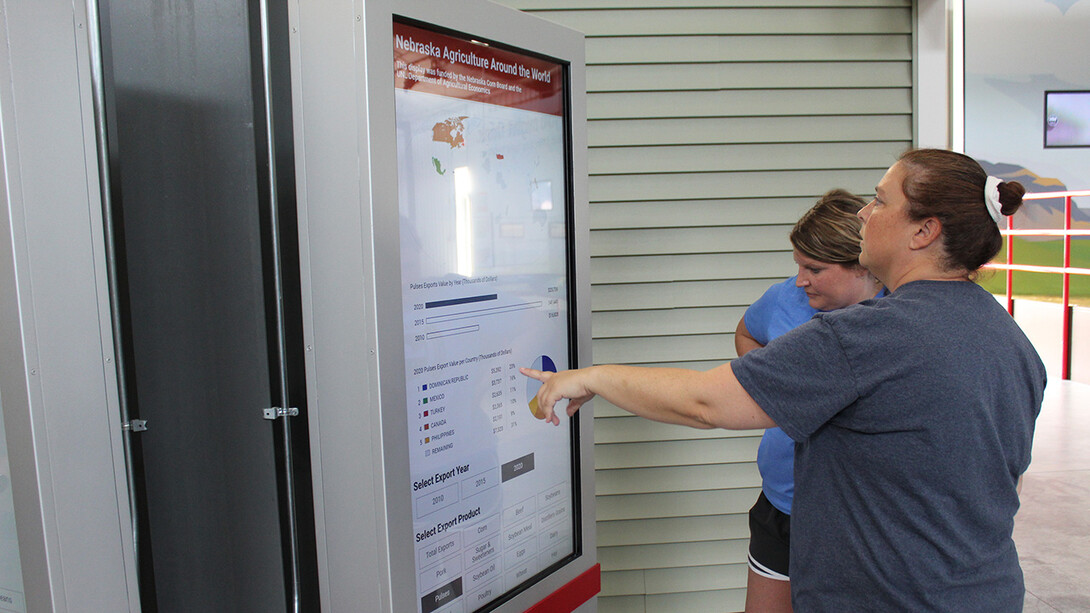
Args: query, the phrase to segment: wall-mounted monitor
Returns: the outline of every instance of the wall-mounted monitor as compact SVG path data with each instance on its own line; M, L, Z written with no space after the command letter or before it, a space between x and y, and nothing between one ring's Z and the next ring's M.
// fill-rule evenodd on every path
M1090 91L1046 91L1044 103L1044 147L1049 148L1072 147L1090 147Z

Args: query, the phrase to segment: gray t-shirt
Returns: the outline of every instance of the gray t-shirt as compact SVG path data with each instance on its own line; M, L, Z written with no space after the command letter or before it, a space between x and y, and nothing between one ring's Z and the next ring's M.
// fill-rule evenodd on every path
M903 285L888 297L824 314L731 363L740 384L784 431L798 443L795 462L796 494L792 518L791 571L795 611L1021 611L1025 591L1012 534L1018 504L1016 482L1029 465L1031 442L1045 384L1045 369L1033 347L995 298L971 282L919 281Z

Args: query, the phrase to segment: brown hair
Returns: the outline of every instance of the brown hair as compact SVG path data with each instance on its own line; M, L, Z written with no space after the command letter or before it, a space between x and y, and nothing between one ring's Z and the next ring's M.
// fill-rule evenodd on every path
M910 218L917 221L931 217L937 218L942 223L942 244L946 257L943 263L948 270L963 269L974 272L992 259L1002 247L1002 239L998 226L989 213L984 192L987 175L982 166L969 156L941 149L916 149L907 151L898 159L906 169L902 189L908 201L907 213ZM1000 182L998 189L1003 215L1012 215L1021 206L1025 188L1018 181Z
M863 199L842 189L833 189L822 196L817 203L800 218L791 231L789 237L793 246L804 255L817 261L850 267L859 266L861 222L858 217L858 212L867 204Z

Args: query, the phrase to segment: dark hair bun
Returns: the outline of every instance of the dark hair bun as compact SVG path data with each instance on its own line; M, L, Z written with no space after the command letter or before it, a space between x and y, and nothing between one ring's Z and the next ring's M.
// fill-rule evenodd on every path
M1023 204L1023 197L1026 192L1025 187L1020 183L1016 181L1002 182L998 185L999 199L1002 206L1001 211L1003 215L1009 216L1014 214Z

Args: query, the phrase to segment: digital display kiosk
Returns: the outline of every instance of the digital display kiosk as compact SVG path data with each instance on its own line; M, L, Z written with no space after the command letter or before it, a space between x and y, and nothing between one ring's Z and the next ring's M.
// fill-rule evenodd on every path
M593 612L600 581L594 538L593 418L585 411L554 426L535 418L537 382L518 373L519 366L557 371L591 364L584 37L580 33L498 4L483 1L367 0L360 2L301 3L289 15L294 36L292 73L307 381L322 609L394 613Z
M455 610L476 611L529 582L575 553L573 431L567 419L558 428L544 427L531 415L539 383L518 373L520 365L554 371L570 367L568 211L571 205L564 64L535 54L398 19L393 25L400 242L410 474L412 479L415 557L420 613L433 613L461 599Z

